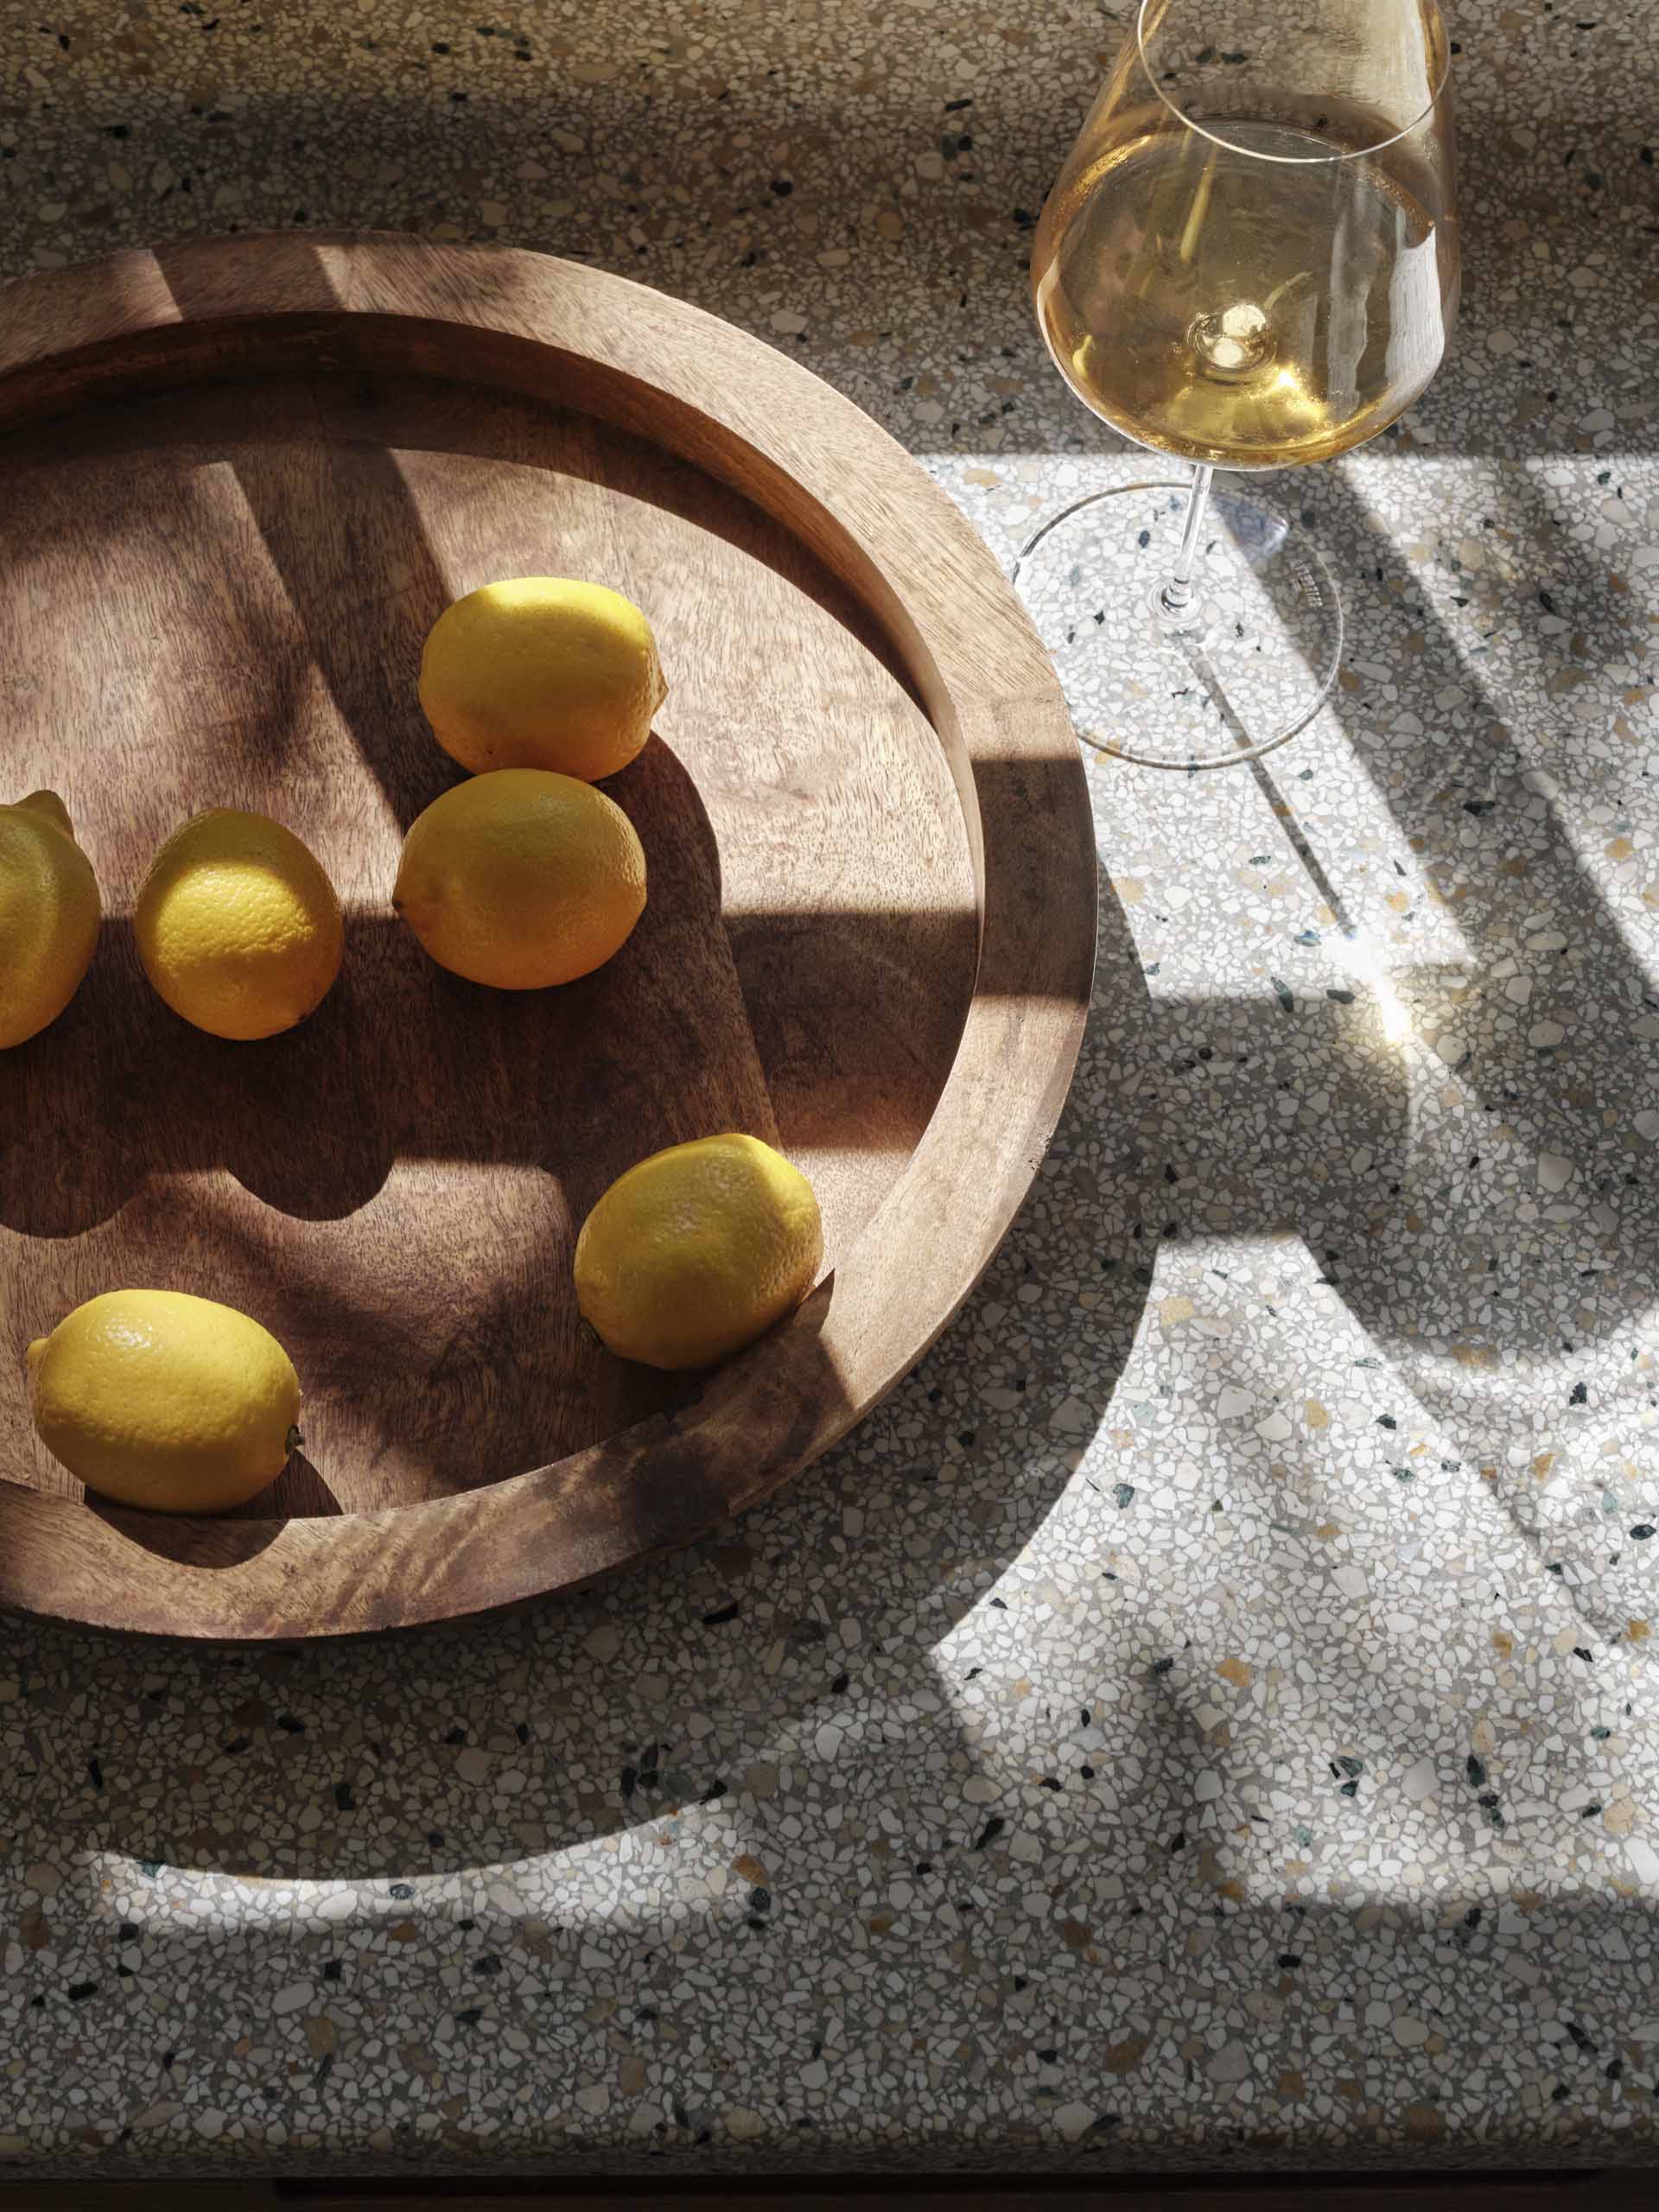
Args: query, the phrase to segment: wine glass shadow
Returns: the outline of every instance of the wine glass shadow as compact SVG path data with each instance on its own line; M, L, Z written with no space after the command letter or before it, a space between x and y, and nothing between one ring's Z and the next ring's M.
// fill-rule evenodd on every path
M1642 1055L1631 1052L1622 1022L1647 1002L1652 988L1624 928L1582 861L1560 804L1573 796L1518 747L1506 721L1506 699L1484 678L1480 662L1433 610L1428 594L1339 474L1332 472L1323 499L1332 528L1357 551L1353 661L1387 660L1393 683L1386 729L1370 718L1366 679L1332 695L1333 716L1413 853L1429 900L1468 949L1467 960L1399 965L1393 980L1410 1011L1450 1027L1461 1044L1452 1072L1487 1116L1525 1122L1576 1163L1577 1179L1619 1214L1625 1255L1618 1268L1596 1270L1595 1315L1579 1332L1592 1338L1618 1332L1651 1304L1656 1218L1630 1171L1638 1153L1631 1125L1647 1085ZM1595 556L1551 526L1541 495L1533 492L1521 533L1529 545L1548 545L1547 573L1559 603L1573 610L1574 634L1544 676L1545 688L1567 697L1636 651L1636 613ZM1256 766L1287 837L1344 938L1378 929L1380 917L1351 912L1314 849L1319 833L1299 822L1288 753ZM1522 1302L1491 1332L1545 1358L1560 1349L1560 1329ZM1488 592L1486 614L1516 615L1538 588L1527 572ZM1414 651L1397 652L1402 622L1412 625ZM1460 694L1456 706L1442 704L1449 684ZM1503 1300L1501 1282L1481 1293ZM1521 974L1519 991L1499 988Z
M1320 1178L1291 1210L1332 1287L1368 1334L1396 1360L1468 1481L1478 1469L1535 1548L1549 1517L1534 1472L1536 1409L1553 1378L1561 1419L1598 1439L1620 1419L1620 1400L1588 1408L1573 1356L1637 1328L1659 1302L1659 1213L1635 1123L1651 1091L1645 1053L1631 1049L1630 1027L1656 995L1628 935L1582 859L1563 810L1575 797L1517 745L1506 720L1508 691L1517 680L1553 698L1569 734L1581 696L1612 719L1621 672L1638 648L1636 610L1598 555L1561 530L1539 486L1510 480L1493 502L1508 538L1431 556L1468 610L1457 633L1347 479L1330 469L1310 493L1322 537L1343 547L1351 635L1332 715L1415 860L1411 901L1456 933L1467 956L1402 961L1396 916L1364 887L1351 900L1329 823L1301 817L1303 776L1319 790L1317 737L1248 766L1325 915L1317 930L1355 976L1347 995L1381 1036L1392 1028L1399 1113L1357 1147L1363 1173L1344 1167L1344 1143L1324 1130L1314 1140ZM1549 639L1522 645L1534 666L1495 683L1474 647L1498 626L1527 639L1539 599L1560 615ZM1465 1096L1463 1156L1414 1132L1410 1096L1438 1081ZM1322 1084L1337 1102L1375 1086L1376 1067L1316 1052L1301 1085ZM1405 1083L1397 1046L1412 1030L1435 1039L1438 1055ZM1530 1191L1545 1160L1565 1186L1516 1218L1516 1189ZM1580 1591L1579 1601L1599 1630L1623 1630L1618 1604ZM1386 664L1392 680L1385 717L1371 715L1371 680L1353 670Z

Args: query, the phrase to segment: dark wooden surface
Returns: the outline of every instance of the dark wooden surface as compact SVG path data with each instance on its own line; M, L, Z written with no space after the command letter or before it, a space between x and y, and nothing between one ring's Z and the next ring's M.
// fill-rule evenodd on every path
M646 2212L646 2208L731 2207L736 2212L1633 2212L1654 2201L1652 2171L1421 2173L1111 2177L1090 2182L963 2177L686 2182L578 2183L432 2182L424 2185L261 2182L115 2184L23 2184L7 2203L20 2212L416 2212L424 2204L456 2212Z
M938 492L864 417L766 346L621 281L528 255L241 239L74 271L14 291L0 346L0 760L5 788L58 788L99 874L108 921L92 972L60 1021L0 1065L0 1599L111 1625L222 1637L352 1631L512 1601L685 1540L805 1462L877 1398L955 1310L1027 1185L1065 1091L1088 997L1095 885L1084 785L1052 682L1000 575ZM402 830L458 773L427 731L414 690L421 641L446 602L485 580L530 571L598 577L636 598L656 626L671 690L645 753L608 785L646 848L651 899L628 946L595 976L550 994L492 994L440 971L389 912ZM21 1348L86 1296L132 1283L189 1289L250 1311L288 1346L306 1388L304 1451L277 1489L219 1524L92 1510L30 1434ZM621 1169L659 1146L728 1128L779 1142L814 1180L825 1215L828 1283L804 1313L706 1388L616 1363L579 1332L568 1262L586 1209ZM316 1016L280 1039L232 1046L178 1022L143 982L126 918L151 851L179 819L213 804L260 808L292 825L327 867L348 916L343 976Z

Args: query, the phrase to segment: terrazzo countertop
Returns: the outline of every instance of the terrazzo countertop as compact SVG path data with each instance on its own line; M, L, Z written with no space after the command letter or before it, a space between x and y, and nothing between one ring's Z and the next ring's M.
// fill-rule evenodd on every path
M518 1618L388 1644L250 1656L122 1644L14 1619L0 1623L0 2153L13 2173L615 2171L1548 2164L1651 2159L1659 2072L1659 1751L1654 1704L1659 995L1659 744L1652 696L1659 544L1656 19L1644 1L1464 0L1455 11L1465 154L1466 304L1456 356L1399 430L1291 486L1345 584L1350 640L1335 706L1264 767L1192 779L1093 763L1105 907L1096 1009L1074 1095L1048 1163L982 1290L917 1375L807 1478L697 1551ZM1022 288L1030 223L1129 10L1065 0L884 10L867 0L484 7L283 0L41 1L0 39L0 267L13 275L124 244L279 224L379 226L579 253L713 308L800 356L894 429L1007 558L1035 518L1124 464L1046 365Z

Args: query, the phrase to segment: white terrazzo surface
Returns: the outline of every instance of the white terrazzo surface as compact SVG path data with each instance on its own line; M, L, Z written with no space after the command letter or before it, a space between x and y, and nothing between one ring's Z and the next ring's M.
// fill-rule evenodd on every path
M1596 2163L1652 2158L1659 2069L1659 1755L1654 1691L1659 999L1659 94L1651 10L1465 0L1454 13L1465 124L1467 299L1458 353L1400 434L1286 485L1348 586L1351 639L1337 706L1255 777L1092 768L1106 899L1096 1008L1053 1155L982 1291L916 1376L810 1476L702 1549L563 1605L412 1642L288 1655L180 1654L0 1620L0 2173L713 2170ZM896 35L870 1L453 10L353 0L9 8L0 54L0 269L15 275L119 245L281 223L381 226L575 251L708 305L794 351L892 427L1008 556L1033 519L1122 464L1045 363L1022 289L1029 226L1128 5L912 6Z

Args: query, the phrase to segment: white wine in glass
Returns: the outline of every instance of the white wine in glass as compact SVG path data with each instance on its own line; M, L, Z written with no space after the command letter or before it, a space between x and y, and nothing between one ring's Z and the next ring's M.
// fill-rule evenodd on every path
M1264 753L1306 724L1333 683L1343 638L1340 594L1300 528L1264 499L1211 486L1213 470L1261 471L1327 459L1381 432L1420 395L1439 367L1456 309L1459 281L1446 34L1434 0L1141 0L1137 22L1049 198L1037 233L1032 273L1039 322L1058 366L1087 406L1135 443L1196 464L1192 482L1138 481L1081 499L1042 526L1021 553L1016 579L1060 670L1081 734L1103 752L1174 768L1226 765Z

